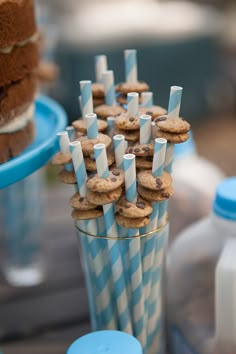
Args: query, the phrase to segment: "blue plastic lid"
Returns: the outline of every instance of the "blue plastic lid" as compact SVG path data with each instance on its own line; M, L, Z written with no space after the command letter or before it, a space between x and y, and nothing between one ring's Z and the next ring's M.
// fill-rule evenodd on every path
M142 354L142 348L140 342L132 336L126 333L118 331L112 330L108 330L106 331L100 331L91 333L84 336L75 341L69 348L67 351L67 354Z
M192 131L191 131L188 133L190 137L186 142L178 144L175 145L174 154L174 158L176 159L181 158L187 155L190 155L196 152L196 149L193 136Z
M236 221L236 177L232 177L224 180L218 187L216 191L216 194L215 199L213 205L213 210L215 214L221 217L229 220Z

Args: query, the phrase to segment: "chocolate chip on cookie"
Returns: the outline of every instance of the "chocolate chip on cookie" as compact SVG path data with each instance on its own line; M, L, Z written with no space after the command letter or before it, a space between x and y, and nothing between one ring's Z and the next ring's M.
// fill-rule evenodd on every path
M138 185L138 193L145 199L151 202L156 201L163 201L170 198L174 193L174 190L172 185L169 186L162 190L155 191L144 187L140 185Z
M118 213L119 213L125 217L131 218L135 218L144 217L150 215L152 212L152 208L150 204L150 203L143 199L139 196L137 197L137 201L132 203L126 200L125 196L121 196L123 197L121 198L117 201L116 206Z
M189 138L189 134L187 133L171 133L165 132L160 130L160 128L156 130L156 137L159 138L165 138L169 143L176 144L182 143L188 140Z
M117 213L116 216L116 220L118 223L120 225L126 228L140 228L145 226L150 222L150 218L149 217L133 218L129 218L124 216L119 213Z
M87 197L88 201L97 205L103 205L111 203L119 199L122 194L122 187L119 187L111 191L105 193L103 192L95 192L88 189L87 192Z
M82 210L91 210L96 208L96 205L91 203L86 199L88 198L81 197L79 193L77 192L71 197L70 202L70 206L75 209Z
M124 174L123 170L119 170L119 174L115 178L112 171L109 172L109 177L105 178L100 178L97 174L91 179L87 181L87 188L92 191L97 192L104 193L112 191L116 189L121 186L124 182ZM118 169L115 169L115 173L117 173Z
M71 215L74 220L84 220L95 219L102 216L103 214L103 213L102 209L98 208L90 210L81 210L73 209L72 213Z
M87 170L92 172L97 170L96 162L94 157L85 157L84 159L85 165ZM108 167L109 166L110 166L114 163L115 159L114 154L108 151L107 156Z
M115 124L118 129L129 130L139 130L140 128L140 120L139 116L133 117L127 112L116 117Z
M126 140L130 142L136 143L135 142L139 141L140 133L140 131L138 130L125 130L116 128L114 134L117 134L124 135L125 139Z
M178 118L169 118L166 116L163 117L167 119L161 119L162 117L160 117L154 120L159 129L164 132L171 133L176 133L178 134L187 133L191 128L190 124L186 121L181 118L177 117Z
M152 170L143 170L145 171L140 171L137 176L138 183L142 186L148 189L156 191L157 190L161 190L171 185L172 181L172 177L168 173L164 171L161 177L154 177L152 174Z
M126 110L122 107L117 105L111 106L106 105L102 105L95 108L95 113L100 117L103 119L105 119L110 116L116 116L120 113L126 112Z
M74 127L77 132L81 132L85 134L87 133L87 129L85 120L82 119L76 120L73 122L72 121L72 126ZM105 120L97 119L98 130L99 132L103 132L107 129L108 125Z
M154 145L152 144L144 144L142 145L138 144L128 148L126 152L129 153L133 153L134 155L143 157L146 156L153 156L154 152Z
M158 117L161 116L165 115L168 112L163 107L157 106L154 106L150 107L147 108L145 107L140 107L138 111L138 113L140 116L145 114L146 115L150 115L152 117L152 121L153 120Z
M105 144L106 149L107 148L110 146L111 142L111 138L107 135L100 133L99 133L97 137L97 138L92 139L88 139L88 137L86 136L82 136L77 139L77 140L81 142L81 145L84 156L89 156L94 153L94 145L101 143Z

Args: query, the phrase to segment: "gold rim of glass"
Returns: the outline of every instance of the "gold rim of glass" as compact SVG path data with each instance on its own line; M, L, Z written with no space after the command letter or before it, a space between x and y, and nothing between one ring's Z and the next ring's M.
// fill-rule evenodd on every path
M84 236L90 236L94 238L100 239L115 240L128 240L132 239L145 237L150 236L154 234L159 232L164 229L167 224L169 223L169 219L168 214L164 221L159 227L152 231L145 233L133 236L123 236L117 237L101 235L95 235L86 231L82 230L78 225L77 226L75 221L75 226L77 230L81 232Z

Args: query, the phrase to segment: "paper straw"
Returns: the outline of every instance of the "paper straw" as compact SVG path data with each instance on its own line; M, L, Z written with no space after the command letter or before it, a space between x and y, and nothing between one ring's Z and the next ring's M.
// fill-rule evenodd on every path
M97 119L97 115L94 113L89 113L85 115L86 126L87 130L87 135L88 139L93 139L97 138L98 134L98 128Z
M151 124L151 134L152 140L155 140L156 136L156 131L157 133L158 128L155 123L155 122L152 121Z
M113 71L109 70L110 71L105 71L103 74L103 80L105 92L105 101L106 105L111 106L116 104L115 90L114 79L114 75Z
M152 331L152 326L148 323L150 322L150 318L153 314L149 314L150 300L151 295L152 291L152 287L157 284L153 284L152 272L156 255L156 240L158 236L156 233L151 236L147 236L147 238L144 238L143 243L144 243L143 248L144 249L142 263L143 261L143 280L144 288L145 310L145 316L148 327L148 337ZM161 177L163 173L164 169L164 163L165 159L166 147L167 140L160 138L155 139L154 154L153 162L152 173L154 177ZM150 217L150 222L142 232L150 232L158 228L158 219L160 211L158 202L153 202L152 205L153 209L152 213Z
M126 145L125 137L122 135L118 134L113 137L114 148L115 158L117 168L122 169L123 169L123 156L125 155L126 149L127 148Z
M94 146L94 153L96 161L97 171L99 177L103 178L107 178L109 177L109 173L107 161L107 155L106 151L105 144L99 143Z
M85 245L86 249L90 251L90 255L92 258L90 262L90 266L91 270L95 275L97 284L96 288L99 289L96 299L95 299L98 310L97 316L103 318L103 324L105 328L110 329L114 328L116 324L111 298L111 292L109 288L108 274L107 267L110 265L106 265L104 259L104 255L101 248L98 239L85 235L81 237L84 238ZM82 151L81 144L78 140L74 142L70 143L70 147L72 155L72 159L76 176L79 192L81 197L86 197L87 188L86 186L87 174ZM85 222L86 228L84 231L96 235L98 234L98 231L95 218Z
M151 91L147 92L143 92L141 93L141 97L142 107L149 108L153 106L153 92L149 92Z
M90 316L91 326L94 331L99 329L98 328L96 318L96 306L95 302L93 298L93 293L94 295L95 291L93 288L94 282L94 278L93 267L91 263L91 261L88 256L90 254L90 250L88 241L87 236L82 236L80 240L81 242L82 253L84 270L86 275L85 278L87 290L90 313ZM85 220L77 220L76 222L76 226L77 226L82 230L86 230L87 225Z
M73 126L68 126L67 125L66 130L68 133L69 140L71 141L75 140L75 130Z
M164 170L164 166L166 151L167 140L162 138L157 138L156 140L155 138L154 154L152 170L152 174L154 177L158 177L162 176Z
M170 95L168 109L168 115L170 118L174 118L179 117L180 110L181 104L182 94L183 88L178 86L172 86L170 90Z
M92 89L92 85L91 81L87 80L83 80L85 81L80 81L80 87L82 102L82 114L84 118L88 113L93 113L93 108Z
M108 125L107 130L107 134L112 138L114 130L115 124L115 117L111 116L106 118L108 119L106 120Z
M135 155L131 154L125 154L123 158L124 167L125 177L125 183L126 195L126 199L131 202L135 202L137 198L137 192L136 183L137 185L136 178L136 170L135 159Z
M128 301L127 292L123 270L122 258L120 252L119 246L116 240L109 239L108 244L112 271L115 294L119 320L119 326L122 331L132 334L132 326L130 320L129 309L129 305ZM107 178L109 175L105 145L103 144L96 144L94 147L94 151L96 162L98 176L102 178ZM113 203L111 203L103 206L104 215L104 219L106 228L107 236L118 237L117 227L115 218L114 207Z
M145 323L143 287L142 280L142 265L141 252L140 239L131 237L139 234L139 230L135 229L130 229L128 235L130 236L129 247L130 276L131 280L131 296L133 323L134 333L135 337L139 340L145 349L146 343L146 334ZM124 157L125 186L126 190L126 199L130 202L135 202L137 198L136 181L136 176L135 155L131 154L125 154Z
M141 145L145 144L149 144L151 141L151 124L152 120L150 115L144 115L140 116L140 143Z
M86 197L87 189L86 185L87 175L82 149L80 141L74 141L69 144L72 157L73 164L76 177L76 179L79 191L81 197Z
M154 261L153 265L152 280L152 285L150 297L149 309L148 332L148 341L149 353L159 352L163 344L162 339L163 322L162 311L163 302L162 301L162 268L164 260L164 242L168 234L168 224L163 230L159 231L159 235L156 239L156 245ZM159 344L156 340L158 336L159 340ZM161 211L159 208L159 215Z
M179 117L181 102L183 88L178 86L172 86L170 90L170 95L168 109L168 117L173 118ZM165 171L171 174L172 172L172 167L174 155L174 144L169 144L168 142L167 148L165 166Z
M107 57L104 55L96 55L95 58L95 66L96 82L101 83L103 83L103 76L102 78L103 72L107 71Z
M127 98L128 96L128 112L130 115L130 116L134 117L138 115L138 103L139 97L138 93L134 92L130 92L132 93L128 93Z
M65 154L70 152L69 144L70 142L69 138L68 133L67 131L63 131L58 133L57 134L58 140L59 142L60 150L62 154ZM70 172L73 171L73 165L70 163L64 165L66 171Z
M165 165L165 171L169 173L170 175L172 172L172 168L174 153L174 144L168 143L167 144L166 156Z
M124 51L125 65L125 70L126 82L132 83L136 83L138 81L137 66L137 51L134 49L128 49Z

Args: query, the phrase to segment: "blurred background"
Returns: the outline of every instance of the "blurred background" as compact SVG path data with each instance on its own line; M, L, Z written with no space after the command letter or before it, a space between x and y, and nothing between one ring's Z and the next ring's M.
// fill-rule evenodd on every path
M138 76L140 80L145 80L153 91L155 104L167 107L170 86L179 85L184 87L181 115L191 123L197 153L207 164L190 166L188 162L181 166L181 173L179 179L183 181L187 175L189 180L179 188L187 197L191 194L192 202L198 196L199 203L198 210L189 215L182 209L182 217L188 217L181 225L185 225L208 212L216 184L224 175L236 175L236 160L235 156L236 140L236 3L232 0L167 1L145 0L35 0L39 29L44 33L44 49L41 55L44 61L56 64L51 80L42 83L41 92L52 97L62 104L68 114L70 123L81 116L78 101L80 80L95 80L94 56L98 54L107 54L108 68L114 70L116 84L125 80L123 53L123 49L134 48L138 49ZM56 182L56 171L50 165L40 171L44 186L40 193L40 199L42 214L40 229L44 261L45 277L41 284L30 288L14 287L8 284L2 274L0 280L0 347L6 354L27 353L64 353L69 344L77 337L89 330L87 300L83 278L78 258L77 245L68 201L74 190ZM186 192L188 182L193 187L194 193ZM0 252L4 253L4 241L0 238L1 245ZM176 231L181 229L178 217ZM203 197L199 197L199 190L204 190ZM186 201L185 209L189 209L189 205ZM201 203L205 197L207 204ZM178 208L178 202L174 208Z

